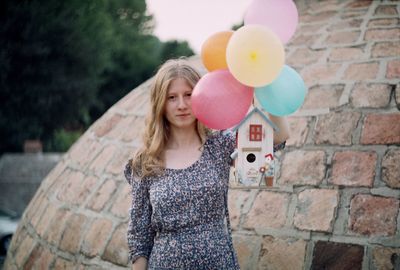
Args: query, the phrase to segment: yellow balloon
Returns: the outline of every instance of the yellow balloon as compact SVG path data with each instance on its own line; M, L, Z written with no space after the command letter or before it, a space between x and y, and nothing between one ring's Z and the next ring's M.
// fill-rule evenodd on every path
M203 44L201 50L201 58L204 65L209 72L220 69L227 69L226 56L226 49L228 42L230 38L234 32L232 31L222 31L214 34L207 39Z
M243 84L254 87L259 87L267 85L277 78L284 64L285 54L283 46L278 36L266 27L259 25L245 25L237 30L230 39L227 46L226 55L227 64L230 71L237 80Z

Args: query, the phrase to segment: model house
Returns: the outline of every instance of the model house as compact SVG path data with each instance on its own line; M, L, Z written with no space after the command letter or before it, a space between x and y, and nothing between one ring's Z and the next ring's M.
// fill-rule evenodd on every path
M273 131L278 132L278 129L263 111L262 111L256 107L250 111L244 119L232 130L236 132L236 150L231 156L234 160L234 182L230 184L233 187L252 187L257 188L261 186L273 186L274 169L273 150Z

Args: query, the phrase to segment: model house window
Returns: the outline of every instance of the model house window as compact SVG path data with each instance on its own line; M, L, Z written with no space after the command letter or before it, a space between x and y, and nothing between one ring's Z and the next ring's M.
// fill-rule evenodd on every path
M250 141L262 141L262 125L250 125Z

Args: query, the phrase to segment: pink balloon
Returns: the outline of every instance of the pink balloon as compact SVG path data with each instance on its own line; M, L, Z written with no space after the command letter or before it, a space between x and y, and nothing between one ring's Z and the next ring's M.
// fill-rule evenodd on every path
M253 0L246 12L244 18L244 25L255 24L263 25L267 27L275 33L280 39L284 44L288 42L293 35L296 29L298 22L298 12L295 3L291 0Z
M196 85L192 93L191 100L192 108L193 112L197 119L209 128L222 130L229 128L239 123L246 115L253 99L254 89L251 87L246 86L237 81L227 69L222 69L211 72L202 77Z

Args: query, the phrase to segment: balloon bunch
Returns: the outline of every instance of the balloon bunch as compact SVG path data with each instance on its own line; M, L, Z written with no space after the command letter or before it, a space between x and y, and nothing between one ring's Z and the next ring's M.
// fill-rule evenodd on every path
M197 118L208 127L215 129L226 129L238 124L245 116L252 102L254 93L264 110L274 115L281 116L288 115L296 111L303 103L307 90L301 76L292 68L284 64L285 54L283 45L293 36L298 22L298 12L293 0L253 0L245 13L244 26L235 31L224 31L213 34L203 43L201 51L201 58L205 67L210 72L203 76L195 87L192 94L192 109Z

